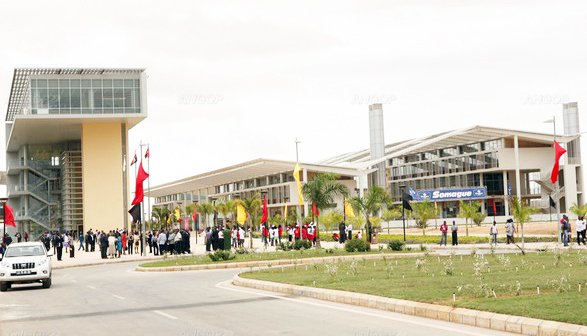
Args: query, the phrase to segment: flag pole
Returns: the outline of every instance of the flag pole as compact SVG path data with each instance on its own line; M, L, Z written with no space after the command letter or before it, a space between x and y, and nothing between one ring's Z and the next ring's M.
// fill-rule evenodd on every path
M558 243L561 243L561 236L560 215L560 199L558 194L559 192L559 186L558 177L557 175L557 180L555 186L555 197L557 197L556 204L557 225L558 237ZM555 144L556 140L556 120L554 115L553 117L553 151L555 155L555 159L556 157L556 148ZM558 176L558 171L556 173Z
M151 212L150 214L151 209L150 198L150 179L147 179L148 186L147 201L147 210L146 208L147 215L150 222L151 216ZM147 162L148 172L150 175L150 148L148 143L147 145ZM152 223L151 225L151 230L152 228ZM187 199L186 202L187 204Z
M144 196L141 202L141 210L142 218L140 222L140 233L142 248L141 252L141 256L146 256L146 245L145 247L146 241L146 235L144 221L145 216L144 215ZM143 154L142 149L144 145L141 140L140 144L140 151L141 163L143 158Z

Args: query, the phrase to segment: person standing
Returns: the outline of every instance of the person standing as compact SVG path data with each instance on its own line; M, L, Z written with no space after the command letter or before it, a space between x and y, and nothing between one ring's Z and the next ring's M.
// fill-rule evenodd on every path
M448 226L445 220L443 222L440 227L441 234L441 238L440 245L447 245L447 238Z
M79 240L80 244L78 248L78 252L81 249L85 251L84 244L84 235L82 231L79 235Z
M128 236L126 231L123 231L121 235L122 248L123 254L127 254L126 253L128 246L127 247L128 241Z
M494 222L493 220L492 226L490 228L491 243L489 244L497 245L497 239L498 231L495 220Z
M565 215L563 215L562 232L563 230L563 243L565 247L569 245L570 236L571 230L571 226L568 217Z
M353 228L352 224L350 224L346 226L347 234L347 238L348 240L352 240L353 236L352 234Z
M108 237L108 257L116 258L115 257L116 244L116 240L117 240L112 231L110 231Z
M452 223L451 229L452 237L452 245L454 246L458 245L458 226L454 220Z
M25 242L28 242L29 237L29 233L27 232L24 233L24 238Z
M506 244L511 244L509 243L515 244L514 239L515 227L512 219L508 219L506 222Z
M578 245L581 245L582 242L584 246L585 244L586 246L586 240L585 234L586 236L587 225L585 221L583 216L578 217L578 218L576 222L576 226L577 240Z
M344 222L342 220L339 225L339 242L340 244L344 244L346 240L346 227Z
M101 258L103 259L107 259L107 252L109 241L108 243L108 238L104 231L103 230L100 234L99 242L99 246L101 253Z
M164 254L167 250L166 248L167 236L165 231L163 230L161 230L157 238L158 239L159 251L160 254Z
M55 236L55 242L54 242L57 254L57 260L60 261L62 260L63 246L63 239L59 233L58 232Z
M211 252L212 242L212 233L209 227L207 227L205 231L205 240L206 252Z

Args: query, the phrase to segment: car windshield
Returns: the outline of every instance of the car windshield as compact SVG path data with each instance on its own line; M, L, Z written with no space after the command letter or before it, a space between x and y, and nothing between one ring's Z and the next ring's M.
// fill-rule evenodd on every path
M42 247L40 246L9 246L7 250L6 249L5 257L17 257L36 256L40 256L45 254Z

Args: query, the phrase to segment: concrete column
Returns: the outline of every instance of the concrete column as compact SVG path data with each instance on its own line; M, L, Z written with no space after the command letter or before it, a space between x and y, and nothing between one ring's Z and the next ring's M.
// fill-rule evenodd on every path
M487 196L485 200L482 200L481 207L481 211L482 213L486 213L486 209L485 202L487 200ZM480 186L483 187L484 185L484 178L483 173L480 173Z
M519 150L518 137L516 134L514 137L514 145L515 167L516 189L516 194L517 198L521 201L521 182L520 171L519 154Z
M503 173L504 192L504 200L505 212L505 216L509 216L509 207L508 196L509 196L507 192L508 188L508 182L507 173L505 170Z

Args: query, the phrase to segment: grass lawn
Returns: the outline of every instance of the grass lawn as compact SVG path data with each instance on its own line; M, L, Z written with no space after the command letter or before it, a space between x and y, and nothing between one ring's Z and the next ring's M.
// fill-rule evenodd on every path
M316 249L283 251L260 253L236 254L236 258L231 260L214 262L206 255L173 258L142 264L141 267L158 267L181 266L215 263L223 263L240 262L273 260L290 259L299 259L319 257L325 257L351 255L356 255L360 253L349 253L340 247L339 249ZM380 251L376 250L371 252L364 252L359 254L369 254L392 253L396 254L409 251L396 252L386 249ZM419 252L419 250L414 250L410 252Z
M355 292L416 301L439 304L587 325L587 253L575 251L565 252L554 251L525 255L476 255L439 257L431 255L419 258L415 257L374 261L360 261L311 266L307 271L303 268L272 268L267 270L245 273L241 276L248 278ZM453 304L452 293L456 293L457 300ZM540 286L540 295L537 294L537 286Z
M429 235L425 236L421 235L412 235L406 235L406 244L438 244L440 240L440 235ZM459 236L459 244L489 244L489 235L481 236L465 236L464 233ZM379 244L385 244L393 240L398 240L403 241L403 234L392 234L381 233L377 235ZM557 241L557 236L526 236L524 241L529 243L534 242L553 242ZM326 241L332 241L332 234L321 234L321 240ZM498 243L505 243L506 241L505 234L498 237ZM516 237L516 242L521 242L521 238L518 233ZM448 242L450 245L451 239L450 232L448 238Z

